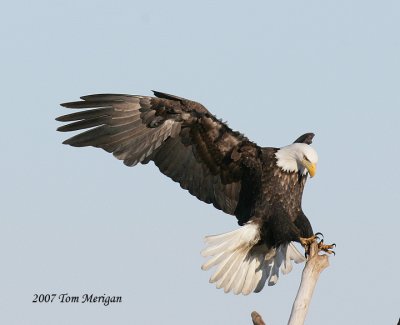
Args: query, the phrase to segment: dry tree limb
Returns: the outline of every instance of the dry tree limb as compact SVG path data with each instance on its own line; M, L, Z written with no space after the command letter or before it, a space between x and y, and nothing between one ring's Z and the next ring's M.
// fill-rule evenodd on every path
M262 318L260 314L259 314L255 311L254 310L251 314L252 319L253 323L253 325L266 325Z
M305 320L315 287L320 275L324 269L329 266L329 259L327 255L320 255L316 241L310 248L310 254L302 273L302 276L300 286L294 302L292 308L291 314L287 325L303 325ZM264 325L265 324L261 317L256 311L251 314L254 325Z
M326 254L320 255L317 253L319 252L316 241L310 246L310 256L303 270L302 275L300 286L297 295L293 304L291 314L287 325L300 325L304 324L304 323L312 297L314 290L320 275L323 270L329 266L329 259Z

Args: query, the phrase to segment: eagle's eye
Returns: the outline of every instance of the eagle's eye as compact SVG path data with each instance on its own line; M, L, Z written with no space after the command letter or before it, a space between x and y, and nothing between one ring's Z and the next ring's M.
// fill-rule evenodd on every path
M304 155L303 154L303 159L309 162L311 161Z

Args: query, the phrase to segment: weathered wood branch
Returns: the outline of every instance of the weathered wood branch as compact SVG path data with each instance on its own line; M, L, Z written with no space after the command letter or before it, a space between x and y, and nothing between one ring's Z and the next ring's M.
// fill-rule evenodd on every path
M310 248L310 257L307 262L303 271L300 286L297 295L293 304L291 314L287 325L303 325L306 317L316 284L322 271L329 266L329 259L326 254L320 255L318 254L319 250L316 242L314 242Z
M266 325L262 318L260 314L259 314L255 311L254 310L251 314L252 319L253 323L253 325Z
M329 266L329 259L326 254L320 255L317 244L315 241L310 248L310 254L303 270L300 286L293 304L291 314L287 325L303 325L305 320L315 287L322 271ZM261 317L256 311L251 314L254 325L264 325L265 324Z

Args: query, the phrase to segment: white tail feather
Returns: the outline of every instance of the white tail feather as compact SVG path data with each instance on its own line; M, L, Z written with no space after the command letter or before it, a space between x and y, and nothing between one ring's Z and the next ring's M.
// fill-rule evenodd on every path
M306 261L304 257L292 243L284 244L276 248L269 248L264 244L259 244L261 236L259 226L254 223L250 222L242 227L234 231L218 235L210 236L206 236L205 241L207 246L202 252L203 257L211 257L202 266L202 270L207 270L217 265L217 269L210 279L210 283L216 283L217 288L223 288L226 293L232 291L236 294L248 294L261 291L267 281L269 286L276 284L279 278L279 272L286 274L292 270L292 261L299 263Z

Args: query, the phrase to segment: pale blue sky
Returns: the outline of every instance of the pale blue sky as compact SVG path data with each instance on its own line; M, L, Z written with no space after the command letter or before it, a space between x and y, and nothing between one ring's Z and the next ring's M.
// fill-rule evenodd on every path
M277 285L246 297L225 294L207 282L211 272L201 272L203 239L205 235L229 231L237 227L235 219L200 202L164 176L153 165L128 168L102 150L73 148L61 145L66 136L55 131L58 125L53 118L67 112L57 105L86 94L106 92L148 94L154 89L200 101L218 116L262 146L284 146L308 130L316 133L314 145L320 157L317 175L307 185L302 205L315 230L323 232L327 241L337 243L337 255L320 278L306 324L395 324L400 316L398 232L400 228L399 213L400 107L400 3L396 1L224 1L12 1L2 4L0 15L0 42L2 105L1 168L2 172L0 228L0 324L186 324L189 317L191 324L250 324L250 312L257 309L269 324L286 324L303 266L297 266L291 274L280 279ZM32 304L34 293L67 293L74 295L89 293L123 296L123 304L109 306L80 304Z

